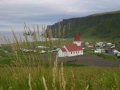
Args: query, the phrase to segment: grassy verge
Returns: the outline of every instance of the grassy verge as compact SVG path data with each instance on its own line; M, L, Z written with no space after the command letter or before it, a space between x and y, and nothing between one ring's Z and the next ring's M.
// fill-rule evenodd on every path
M114 60L120 60L120 58L115 57L117 56L112 56L105 54L99 53L101 54L95 54L105 59Z

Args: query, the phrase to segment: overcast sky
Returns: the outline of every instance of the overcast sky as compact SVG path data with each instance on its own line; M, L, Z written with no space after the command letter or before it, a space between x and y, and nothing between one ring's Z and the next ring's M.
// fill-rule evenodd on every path
M59 21L59 18L62 22L62 19L66 19L74 17L81 17L97 13L113 11L120 10L120 1L118 0L0 0L0 31L11 31L12 28L14 31L18 31L23 30L24 22L30 27L31 27L34 25L32 24L37 25L37 24L41 27L42 24L49 25L51 25Z

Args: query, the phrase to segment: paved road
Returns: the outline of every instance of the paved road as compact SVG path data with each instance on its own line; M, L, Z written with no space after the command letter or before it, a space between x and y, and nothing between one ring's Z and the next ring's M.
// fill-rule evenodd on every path
M58 61L61 62L66 62L78 64L82 64L90 66L106 67L120 67L120 60L106 60L98 56L91 54L83 54L85 55L70 57L66 57L60 58L59 56ZM112 56L115 56L107 44L106 46L107 51L108 49L108 54ZM52 59L54 62L56 54L57 53L53 53L52 55ZM45 57L43 59L47 58L47 56L43 56ZM45 62L48 62L46 59Z
M106 43L106 49L108 50L108 54L111 56L115 56L113 52L112 52L110 48Z
M106 60L98 56L91 54L83 54L85 55L70 57L59 57L58 60L60 62L67 62L71 63L80 64L91 66L107 67L120 67L120 60ZM52 58L52 60L55 60L55 52Z

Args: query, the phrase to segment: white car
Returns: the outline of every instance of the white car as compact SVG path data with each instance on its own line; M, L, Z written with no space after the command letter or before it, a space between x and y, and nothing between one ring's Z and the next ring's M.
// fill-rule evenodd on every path
M26 52L31 52L27 49L24 49L21 51Z
M120 51L114 50L113 51L114 55L118 53Z
M41 50L40 53L46 53L46 51L45 50Z
M36 51L38 50L33 50L34 53L38 52Z
M56 49L51 50L54 52L60 51L59 50L60 48L56 48Z
M120 57L120 52L118 52L117 55L117 57Z
M49 53L54 51L52 51L52 50L48 50Z
M94 50L94 53L101 53L101 51L99 50Z
M115 48L115 46L111 46L110 48L113 49L111 48Z

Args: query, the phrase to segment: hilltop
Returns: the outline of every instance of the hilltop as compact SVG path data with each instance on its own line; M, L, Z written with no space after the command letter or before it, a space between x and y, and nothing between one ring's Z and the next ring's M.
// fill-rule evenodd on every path
M110 12L95 14L83 17L79 17L67 19L63 19L63 20L52 25L49 25L47 28L47 29L51 28L53 36L56 37L65 37L63 38L69 37L73 37L76 31L78 31L79 32L81 37L84 38L96 38L113 39L119 39L120 37L120 11L113 11L115 12Z

